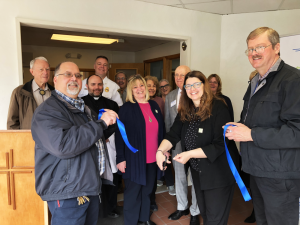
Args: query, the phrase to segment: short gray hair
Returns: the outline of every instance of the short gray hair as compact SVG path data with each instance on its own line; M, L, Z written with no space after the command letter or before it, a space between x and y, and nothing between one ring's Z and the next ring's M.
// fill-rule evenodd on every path
M50 65L46 58L42 56L38 56L40 57L37 57L30 61L30 69L32 69L36 60L42 60L48 63L48 64L50 68Z
M167 82L169 84L170 84L168 80L167 79L163 79L159 81L159 84L162 84L160 83L164 81Z
M124 74L125 76L126 81L127 80L127 76L126 76L125 72L121 71L120 71L116 73L115 76L115 82L117 78L117 75L122 74Z

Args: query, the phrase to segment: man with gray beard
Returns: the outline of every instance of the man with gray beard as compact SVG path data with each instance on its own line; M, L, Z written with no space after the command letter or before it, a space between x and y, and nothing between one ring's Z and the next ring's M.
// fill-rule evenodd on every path
M99 195L102 183L111 184L113 177L110 166L108 152L105 140L104 133L108 126L116 123L117 114L111 110L106 110L98 121L97 116L84 102L78 95L82 85L81 75L76 64L72 62L63 62L56 67L54 77L55 89L47 100L38 107L34 113L31 126L32 130L32 136L35 143L35 172L36 188L37 194L41 196L42 200L47 202L52 215L51 225L58 225L73 224L82 225L86 224L97 225L99 210Z

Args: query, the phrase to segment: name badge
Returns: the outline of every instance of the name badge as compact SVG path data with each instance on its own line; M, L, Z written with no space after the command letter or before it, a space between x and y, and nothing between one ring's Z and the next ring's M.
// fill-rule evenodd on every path
M203 128L199 128L198 133L203 133Z
M176 101L175 99L172 103L171 101L170 107L174 107L172 106L176 105Z

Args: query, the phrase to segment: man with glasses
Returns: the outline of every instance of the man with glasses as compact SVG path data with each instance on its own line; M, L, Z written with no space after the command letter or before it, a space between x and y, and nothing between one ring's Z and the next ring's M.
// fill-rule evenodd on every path
M257 70L257 74L252 79L244 96L244 105L241 117L240 123L232 123L237 127L229 127L226 136L231 140L239 141L241 145L241 151L243 170L250 175L250 186L252 193L256 221L258 225L273 224L271 225L294 224L298 224L299 220L300 170L300 140L300 71L284 63L280 56L280 46L278 33L273 29L266 27L260 27L251 32L247 39L247 44L248 48L245 52L251 65Z
M30 72L34 78L23 85L21 85L14 89L11 96L10 106L9 107L7 121L7 129L31 129L31 122L33 114L36 108L48 98L51 94L51 92L54 88L47 83L50 77L50 66L46 58L40 56L34 59L30 63Z
M107 57L105 56L97 56L94 64L95 74L101 77L103 81L103 96L114 101L118 104L119 107L123 105L123 103L119 93L118 94L118 89L120 89L120 88L115 82L111 80L107 77L109 70L109 62ZM87 88L86 88L82 88L81 92L79 93L79 97L82 97L88 95L88 91ZM83 82L83 86L85 87L86 83L86 79L84 79Z
M83 100L77 97L82 85L82 77L76 64L71 62L63 62L56 67L54 79L55 89L49 98L35 110L32 121L32 136L35 143L35 185L37 193L43 200L47 202L52 215L51 225L58 225L73 224L82 225L86 224L97 225L99 210L99 194L101 191L101 177L107 183L112 184L112 177L106 145L104 137L104 131L110 125L115 124L117 115L114 111L110 110L102 114L101 118L98 120L97 115L85 105Z
M126 101L127 89L126 91L127 83L127 79L125 73L122 71L120 71L116 73L115 78L115 82L120 86L120 90L119 88L118 91L122 99L123 103L127 102Z
M191 213L190 225L200 225L199 216L200 212L198 206L194 188L192 184L192 204L189 210L187 194L188 196L188 185L187 176L184 165L173 160L172 161L175 172L175 185L177 204L177 210L169 216L169 220L176 220L180 219L183 215L187 215ZM172 126L177 115L181 93L183 87L185 75L192 70L188 67L183 65L176 68L175 73L175 81L177 88L171 92L166 96L165 105L165 120L166 132L169 132ZM173 157L182 152L181 142L177 143L177 144L172 152Z

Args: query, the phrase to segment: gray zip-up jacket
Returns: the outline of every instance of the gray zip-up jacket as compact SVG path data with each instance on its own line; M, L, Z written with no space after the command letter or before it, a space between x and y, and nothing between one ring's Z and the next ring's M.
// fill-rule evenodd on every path
M42 200L47 201L67 199L82 196L93 196L98 195L101 191L101 180L99 172L98 157L98 149L95 144L101 137L105 146L106 162L109 162L103 131L107 128L105 122L101 120L97 120L96 116L91 114L89 107L85 106L85 113L82 112L58 97L55 91L52 91L51 96L35 110L32 121L32 136L35 143L35 172L36 188L37 194L41 196ZM106 172L105 177L109 179L111 185L112 177L110 166L106 164ZM92 116L88 118L87 114Z

